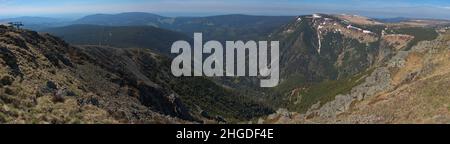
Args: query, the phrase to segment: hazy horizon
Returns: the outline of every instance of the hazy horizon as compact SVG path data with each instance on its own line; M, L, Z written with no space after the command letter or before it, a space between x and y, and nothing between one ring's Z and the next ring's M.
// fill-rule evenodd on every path
M233 14L260 15L279 16L292 16L309 14L314 13L320 13L335 14L344 13L361 15L374 18L391 18L398 17L419 18L450 19L450 1L432 0L373 0L369 1L365 0L347 0L343 1L333 0L302 0L298 1L290 0L280 0L276 1L262 0L244 0L240 1L236 0L223 1L215 0L206 0L202 1L198 0L120 0L80 0L76 1L66 0L61 0L57 1L51 0L42 0L38 1L26 0L0 0L0 19L27 16L34 16L73 19L80 18L87 15L94 14L113 14L127 12L143 12L152 13L164 16L174 17L187 16L207 16Z

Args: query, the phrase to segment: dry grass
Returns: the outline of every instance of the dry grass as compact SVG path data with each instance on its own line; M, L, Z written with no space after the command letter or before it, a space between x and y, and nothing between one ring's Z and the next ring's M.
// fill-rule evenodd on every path
M395 90L379 94L369 99L367 99L357 103L348 114L338 117L339 120L351 123L359 122L368 123L450 123L450 96L450 58L449 60L450 53L448 49L439 49L439 53L430 54L426 52L422 53L412 52L406 59L405 67L399 69L394 74L392 83L399 86ZM430 72L424 73L419 77L407 83L404 82L404 78L408 76L412 72L423 70L425 68L432 68ZM448 41L444 38L448 36L444 35L440 37L440 40ZM426 67L423 65L434 65L434 67Z
M410 74L418 73L422 68L423 66L422 59L423 61L422 54L418 53L412 53L406 58L405 65L405 66L399 69L394 75L392 79L393 86L394 85L399 85L403 82L408 78L412 78L415 77Z
M363 25L380 25L383 23L375 21L370 19L366 17L356 15L352 15L342 14L343 15L338 15L336 16L342 19L347 20L352 23Z

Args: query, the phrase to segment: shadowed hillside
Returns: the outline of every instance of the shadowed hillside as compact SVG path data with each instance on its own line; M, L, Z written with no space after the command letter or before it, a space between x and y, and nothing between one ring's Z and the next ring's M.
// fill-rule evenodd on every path
M43 30L44 31L54 35L62 38L66 41L72 44L81 45L88 45L109 46L123 48L144 48L151 49L158 52L169 55L171 46L175 41L182 40L191 41L192 38L180 33L162 29L157 28L150 26L116 26L118 27L110 26L84 25L73 25L65 27L54 28Z
M90 15L73 22L73 24L87 24L94 25L117 26L152 26L171 30L183 33L189 36L193 35L194 32L203 32L206 40L217 40L221 41L230 40L252 40L264 38L273 31L294 18L290 16L262 16L240 15L227 15L203 17L165 17L147 13L123 13L119 14L106 14Z

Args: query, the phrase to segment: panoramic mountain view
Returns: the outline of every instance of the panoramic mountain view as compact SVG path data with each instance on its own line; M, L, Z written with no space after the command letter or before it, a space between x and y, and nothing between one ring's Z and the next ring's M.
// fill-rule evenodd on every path
M321 0L315 1L252 1L200 1L196 0L178 1L105 0L83 1L60 1L0 0L0 124L7 124L429 124L450 124L450 38L450 3L436 0L426 1L387 0L363 1L352 0L344 1ZM208 68L214 69L215 75L210 75ZM270 77L273 84L264 86ZM188 45L192 50L178 46ZM181 69L183 75L174 68ZM252 42L258 47L253 49Z

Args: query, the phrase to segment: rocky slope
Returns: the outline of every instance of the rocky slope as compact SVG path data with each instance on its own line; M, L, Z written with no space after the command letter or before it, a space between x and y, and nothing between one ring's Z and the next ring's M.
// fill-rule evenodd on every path
M167 92L159 86L146 79L141 82L137 81L138 72L131 74L126 78L121 78L119 74L124 73L131 73L131 69L108 72L106 68L99 67L99 63L109 61L105 60L101 61L84 53L82 48L72 47L55 37L48 35L41 35L35 32L20 30L1 26L0 33L1 81L1 113L0 122L5 123L100 123L133 122L170 122L183 121L165 117L157 112L174 116L183 116L183 118L192 119L188 111L175 95ZM146 99L149 99L154 96L157 102L164 104L164 106L157 106L145 107ZM113 56L129 52L117 50L101 54ZM139 88L153 90L148 94L139 94ZM125 62L133 63L131 59L122 56ZM128 96L134 94L135 97ZM94 50L103 50L99 48Z
M450 123L449 105L448 80L449 66L448 59L450 44L450 33L448 28L432 27L428 28L422 27L397 27L393 28L386 25L379 33L373 33L377 46L373 52L369 53L364 52L365 56L370 61L358 61L365 63L361 69L355 71L357 79L349 79L354 85L347 89L334 93L312 92L310 91L325 91L333 89L340 89L341 86L336 87L326 83L327 88L321 89L306 86L294 89L289 96L299 98L294 105L304 105L306 100L309 104L300 111L281 109L275 113L259 120L258 123ZM317 94L318 97L329 97L320 99L308 97L310 93ZM347 85L348 81L339 81L339 76L336 85ZM341 35L346 35L341 28L337 28L333 23L334 30L341 31ZM330 60L335 66L339 66L339 59ZM379 25L378 23L370 22L366 22L365 27L372 25ZM332 38L331 41L338 41L342 39ZM345 46L343 50L348 49L353 47ZM312 46L317 50L317 44ZM437 38L433 33L438 34ZM354 49L348 52L355 52Z
M33 31L21 30L0 25L0 123L185 123L222 122L252 117L256 115L263 115L271 112L270 108L245 100L237 101L238 95L231 89L224 88L205 78L175 78L170 73L170 62L168 58L159 55L147 49L119 49L110 47L88 46L74 47L57 38L47 34L39 34ZM215 104L211 104L214 100Z

